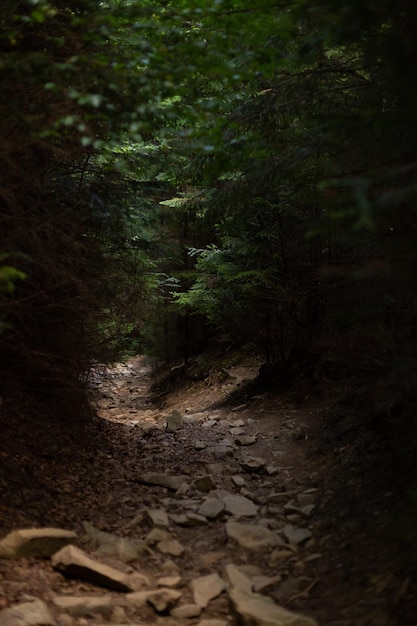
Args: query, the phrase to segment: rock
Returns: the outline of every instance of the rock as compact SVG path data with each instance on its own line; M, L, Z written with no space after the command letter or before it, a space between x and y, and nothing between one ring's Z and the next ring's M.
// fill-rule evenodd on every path
M225 583L221 577L218 574L214 573L206 576L199 577L192 580L190 585L193 593L194 602L202 608L206 608L209 602L221 594L225 588Z
M38 558L48 558L65 546L75 542L77 538L76 533L66 530L54 528L33 528L13 531L0 541L0 558L27 558L31 557Z
M181 576L176 575L178 576L169 576L159 577L157 580L157 585L163 587L170 587L168 588L177 587L182 581L182 580Z
M140 474L135 479L136 481L145 484L159 486L164 487L172 491L176 491L182 487L184 483L184 478L180 476L176 476L161 474Z
M89 558L82 550L70 545L62 549L52 557L52 564L55 569L70 577L80 578L101 586L115 590L115 591L128 592L134 590L129 582L128 575L116 569L100 563Z
M221 458L222 457L229 457L233 456L234 450L232 446L228 445L223 445L219 444L217 445L211 446L206 449L206 451L214 456Z
M149 549L141 541L135 541L109 533L98 530L88 522L82 522L87 535L91 540L93 546L99 555L104 556L114 556L119 558L123 561L128 562L135 560L147 553L149 553Z
M258 592L262 591L268 588L281 582L281 576L279 575L272 577L264 575L259 575L252 578L253 587L253 591Z
M168 554L172 556L179 556L183 553L185 549L180 543L180 542L174 539L175 540L162 541L157 544L157 548L160 552L164 554Z
M305 528L299 528L295 527L288 523L284 528L282 532L285 537L289 543L296 545L302 544L312 537L312 534L310 530Z
M184 419L182 415L175 409L166 419L166 433L173 433L182 427L184 423Z
M147 509L147 515L152 524L155 528L162 529L167 529L169 526L169 521L167 513L165 509Z
M225 568L225 573L229 588L237 588L244 591L251 592L253 589L252 581L236 566L233 564L228 564Z
M147 602L153 606L157 612L161 613L165 611L175 604L182 595L180 591L168 588L163 588L149 592Z
M266 500L268 504L282 504L289 501L290 498L294 495L296 495L296 492L291 491L291 492L282 491L280 492L273 492L268 495Z
M124 608L120 606L114 606L112 612L110 619L112 623L113 624L111 626L125 625L123 626L135 626L132 624L128 625L128 618L126 612Z
M227 620L215 619L204 619L199 622L198 622L197 626L229 626L229 622Z
M290 611L274 603L271 598L255 593L248 592L237 588L232 588L228 592L233 607L239 618L239 622L245 626L317 626L317 622L313 619Z
M237 436L244 435L245 431L243 427L239 426L229 427L229 431L233 436Z
M207 446L207 445L204 441L200 440L196 440L193 445L195 450L205 450Z
M308 505L301 508L295 500L291 500L284 505L284 511L286 515L294 514L305 518L310 517L312 512L315 508L314 505Z
M289 578L284 581L279 585L277 589L272 592L272 595L274 599L280 602L283 600L287 599L295 594L299 593L306 589L311 584L312 580L305 577L299 578Z
M107 618L109 618L112 612L112 600L111 596L104 596L100 597L94 596L83 596L79 597L71 596L58 596L52 599L56 608L72 616L77 617L96 614L100 614Z
M284 560L294 557L294 551L290 550L277 549L272 551L269 557L269 563L272 567L276 565L278 563Z
M222 498L221 499L225 506L226 512L238 518L243 517L255 517L258 513L258 508L252 501L245 497L241 495L230 494Z
M202 515L206 518L211 519L216 519L222 514L225 509L225 505L223 501L215 498L210 498L201 504L198 510L198 514Z
M202 611L201 607L196 604L185 604L174 608L170 611L170 615L175 618L183 619L184 618L194 618L200 615Z
M193 484L199 491L206 493L208 493L212 490L216 488L216 485L211 477L212 476L207 475L196 479L195 480Z
M177 564L173 561L173 560L169 559L168 560L164 562L161 566L161 570L168 576L175 576L181 573L181 571Z
M133 571L135 572L127 574L128 583L132 591L138 591L144 588L149 588L151 584L150 578L144 574L137 571Z
M33 599L33 601L24 602L0 611L0 626L56 626L56 623L45 603L37 599Z
M186 526L187 524L187 515L184 513L180 514L171 514L171 520L177 525L182 526Z
M157 612L164 612L171 606L176 603L181 596L181 592L172 589L164 588L147 591L142 591L126 594L125 599L127 606L132 606L137 608L141 608L147 604L151 604Z
M232 412L237 412L246 409L248 405L246 404L248 403L244 403L242 404L232 408Z
M280 539L274 532L260 525L256 525L242 524L230 521L226 525L226 533L229 539L233 539L243 548L251 551L258 550L265 550L280 544Z
M187 512L186 515L186 521L187 519L185 526L189 527L204 526L208 524L208 521L206 517L198 513L191 512Z
M257 441L257 436L255 435L248 435L244 436L240 436L235 439L235 443L240 446L247 446L255 444Z
M168 541L174 539L171 533L165 530L158 528L153 528L148 534L145 539L145 543L148 545L155 545L160 542L164 541Z
M240 475L235 475L230 478L236 487L243 487L245 484L245 479Z
M246 459L239 462L240 467L247 473L260 473L264 471L267 462L263 459L258 457L251 457Z

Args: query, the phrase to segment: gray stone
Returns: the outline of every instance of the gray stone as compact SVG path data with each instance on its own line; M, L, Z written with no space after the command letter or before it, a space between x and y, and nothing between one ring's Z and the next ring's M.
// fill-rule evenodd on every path
M175 540L162 541L157 544L157 548L161 553L166 554L173 556L179 556L183 553L185 549L180 543L180 542L174 539Z
M133 590L127 574L116 569L100 563L91 559L81 550L70 545L57 552L52 558L52 564L55 569L70 577L80 578L104 587L123 592L128 592Z
M156 528L163 529L167 529L169 526L169 521L167 513L165 509L147 509L147 515L152 524Z
M267 503L272 504L282 504L289 501L290 500L292 496L296 495L296 492L292 491L290 492L283 491L279 492L274 492L270 493L267 497Z
M245 479L240 475L235 475L231 477L232 482L238 487L243 487L245 484Z
M215 498L210 498L201 504L198 510L198 514L202 515L206 518L211 519L216 519L222 514L225 509L225 505L223 501Z
M109 533L98 530L93 526L87 522L83 522L84 529L98 555L105 556L114 556L124 561L129 562L138 559L146 553L150 552L146 545L139 541L135 541Z
M271 567L276 566L276 564L288 559L292 558L294 557L294 553L292 550L288 549L276 549L271 552L271 553L269 557L269 563Z
M182 595L180 591L168 588L162 588L157 590L151 591L148 593L147 602L153 606L157 612L164 612L176 603Z
M184 419L182 415L175 409L171 414L166 417L166 433L173 433L182 427L184 423Z
M198 513L191 512L187 512L186 515L187 521L185 525L185 526L189 527L204 526L208 524L208 521L206 517Z
M45 603L37 599L33 599L33 601L25 602L14 605L11 607L0 611L0 626L56 626L56 623Z
M252 578L253 587L253 591L260 592L272 586L274 586L281 582L281 576L279 575L272 577L264 575L257 575Z
M127 606L132 606L136 608L144 607L147 604L151 604L157 612L164 612L178 601L182 594L178 591L166 588L162 588L156 590L142 591L126 594L125 599Z
M202 611L201 607L196 604L186 604L173 608L170 612L170 616L181 619L186 618L194 618L200 615Z
M265 550L280 544L280 539L274 532L260 525L256 525L242 524L230 521L226 525L226 533L229 539L233 539L243 548L251 551L260 550Z
M247 446L255 444L257 441L257 436L255 435L244 435L240 436L235 439L235 443L240 446Z
M204 450L206 449L207 445L204 441L200 440L196 440L194 443L194 449L197 450Z
M183 477L179 476L174 476L163 474L140 474L134 479L138 482L145 484L158 486L167 488L168 490L175 491L179 489L183 486L185 481Z
M148 534L145 539L145 543L149 545L155 545L162 541L168 541L174 539L171 533L163 529L157 528L153 528Z
M196 479L195 480L193 484L200 491L205 493L209 493L212 490L216 488L216 485L211 476L207 475L206 476L200 477Z
M311 505L307 505L301 508L299 504L295 500L291 500L284 505L284 511L286 515L294 514L305 518L310 517L312 512L315 508L313 504Z
M219 596L225 590L225 583L221 577L218 574L214 573L206 576L199 577L192 580L190 585L193 593L194 602L202 608L205 608L211 600Z
M0 541L0 558L27 558L31 557L40 558L48 558L63 547L76 541L77 537L75 532L54 528L43 528L41 529L34 528L13 531Z
M261 473L265 470L266 462L264 459L257 457L250 457L250 458L243 460L239 463L240 467L247 473Z
M228 592L233 607L239 618L239 622L245 626L317 626L317 622L313 619L290 611L274 603L271 598L255 593L248 592L237 588L232 588Z
M226 512L238 518L243 517L255 517L258 513L258 508L252 501L245 497L241 495L230 494L220 499L224 502Z
M235 426L228 429L231 435L238 436L243 435L245 431L243 427L237 427Z
M206 451L214 456L221 458L222 457L229 457L233 456L234 450L232 446L219 444L217 445L211 446L206 449Z
M282 532L285 537L289 543L296 545L302 544L311 538L312 534L310 530L305 528L301 528L295 527L291 524L287 524L284 528Z
M177 575L178 576L166 576L157 578L157 585L160 587L166 587L170 588L177 587L182 581L182 580L181 576Z
M187 525L187 515L184 513L180 514L171 514L171 519L176 525L183 526Z
M237 588L244 591L251 592L253 589L252 581L236 566L233 564L228 564L225 568L226 579L228 583L228 588Z
M57 609L75 617L80 617L95 614L100 614L107 618L109 618L112 612L112 600L111 596L104 596L100 597L94 596L82 596L78 597L74 596L58 596L53 598L53 602Z

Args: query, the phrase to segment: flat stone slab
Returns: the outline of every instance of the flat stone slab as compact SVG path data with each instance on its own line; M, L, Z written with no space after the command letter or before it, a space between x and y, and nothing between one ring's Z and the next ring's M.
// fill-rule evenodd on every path
M221 500L225 506L225 511L235 517L255 517L258 513L258 507L249 499L242 495L231 494L221 498Z
M239 622L245 626L318 626L315 620L306 616L292 612L274 603L271 598L254 593L247 592L241 589L231 588L228 592L233 608L239 617Z
M34 599L33 601L21 603L0 611L0 626L56 626L56 623L51 614L46 604L38 599Z
M149 549L142 541L136 541L99 530L87 522L83 522L84 529L94 548L98 555L113 557L117 557L123 561L128 562L138 559L146 553L149 553Z
M214 481L211 476L207 475L205 476L199 477L194 480L194 486L200 491L205 493L209 493L211 490L216 489L216 485Z
M309 529L305 528L301 528L295 527L288 523L284 528L282 532L285 537L289 543L297 545L301 544L312 538L312 533Z
M161 541L157 544L157 548L161 553L166 554L173 556L179 556L183 553L185 549L182 545L178 540L172 539L173 540Z
M99 597L95 596L58 596L53 598L53 602L57 609L74 617L80 617L97 613L109 618L112 612L112 596L103 596Z
M219 517L223 513L225 509L225 505L223 501L215 498L210 498L201 504L197 512L198 514L203 516L209 519L215 519Z
M264 472L267 464L265 460L259 457L251 457L241 461L239 464L242 469L243 470L248 473L260 473Z
M243 524L231 521L226 523L226 533L228 538L234 540L243 548L249 550L265 550L279 545L281 542L278 536L271 530L260 525Z
M172 491L176 491L184 485L185 481L183 477L179 476L168 475L162 474L141 474L135 477L135 479L138 482L149 485L153 485L167 488L167 489Z
M13 531L0 541L0 558L27 558L31 557L38 558L48 558L65 546L75 542L77 538L76 532L55 528L33 528Z
M140 608L148 604L152 605L157 612L164 612L176 603L182 595L181 592L173 589L165 588L147 591L141 591L134 593L127 594L125 598L127 605L133 606L137 608Z
M226 586L224 581L218 574L214 573L206 576L199 577L192 580L190 586L193 593L194 602L202 608L206 608L211 600L217 597L225 590Z
M154 528L167 529L169 526L169 521L167 513L165 509L147 509L147 515L152 524Z
M67 546L61 550L52 557L52 564L55 569L72 578L80 578L88 581L94 584L122 592L128 592L134 590L127 574L116 569L95 561L87 556L83 551L73 546Z

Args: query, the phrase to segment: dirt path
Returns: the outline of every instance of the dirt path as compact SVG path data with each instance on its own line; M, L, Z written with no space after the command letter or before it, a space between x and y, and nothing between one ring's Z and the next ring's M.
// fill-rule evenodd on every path
M176 606L195 604L192 589L196 579L213 574L224 576L225 566L233 564L251 580L257 591L290 610L312 616L323 626L392 626L395 622L393 595L407 596L407 581L398 581L392 573L390 564L373 553L380 548L376 534L369 536L369 520L375 525L381 512L370 498L368 511L349 512L349 498L342 499L333 487L355 489L355 477L340 481L340 463L331 459L346 452L347 445L330 450L322 431L323 404L307 400L300 407L286 398L258 395L243 403L238 391L257 374L257 363L229 369L223 382L208 380L164 397L165 404L157 409L150 399L150 369L142 358L96 374L91 380L93 401L101 420L93 429L75 433L53 427L49 437L46 433L29 435L23 425L18 435L19 460L13 459L12 437L1 455L10 479L0 482L4 494L0 508L2 536L12 529L35 526L67 528L85 536L84 520L103 532L146 543L148 550L140 559L126 562L119 558L99 555L101 562L147 577L150 587L156 586L159 578L169 575L181 597ZM57 626L148 623L170 626L195 625L203 619L219 619L230 625L234 618L225 592L211 599L199 615L188 618L169 610L156 611L150 606L125 606L114 592L111 611L101 615L72 616L58 611L53 602L57 595L98 595L105 592L89 582L66 578L52 569L49 560L27 559L18 561L0 560L0 608L11 606L29 595L40 599L53 609ZM276 538L265 546L249 547L229 534L233 525L248 524L268 530ZM181 547L182 552L163 552L149 536L156 529L168 533ZM180 481L179 490L156 484L168 475ZM87 553L98 556L84 537L79 543ZM235 396L235 403L224 402Z

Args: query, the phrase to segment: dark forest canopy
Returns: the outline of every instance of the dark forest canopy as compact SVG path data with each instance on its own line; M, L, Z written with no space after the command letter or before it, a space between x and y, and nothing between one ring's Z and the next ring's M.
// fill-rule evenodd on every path
M403 404L412 402L416 371L415 344L416 186L417 8L411 1L350 0L339 4L325 0L251 3L243 1L58 1L4 1L0 9L1 152L0 315L2 383L74 394L92 362L112 362L128 353L145 352L170 362L181 362L211 346L250 349L263 355L266 362L286 367L289 382L314 370L388 380Z

